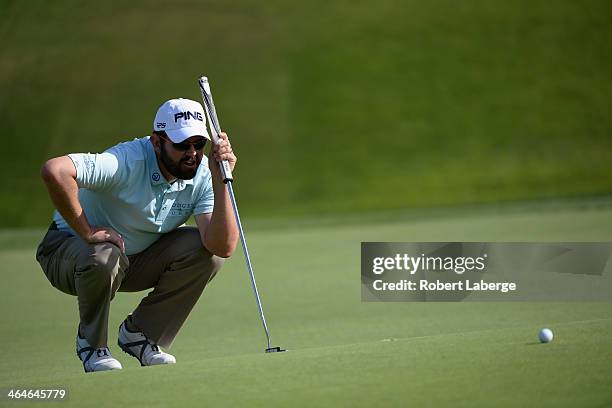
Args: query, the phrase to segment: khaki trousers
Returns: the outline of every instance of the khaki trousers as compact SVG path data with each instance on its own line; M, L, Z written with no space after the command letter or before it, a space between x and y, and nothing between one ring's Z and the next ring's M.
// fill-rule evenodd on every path
M132 322L150 339L163 347L169 347L206 286L223 264L223 259L213 255L203 247L197 228L183 227L166 234L144 251L128 257L113 243L88 244L81 238L50 228L37 250L37 260L51 284L62 292L77 296L80 319L81 331L92 347L99 348L107 345L109 305L117 291L134 292L153 288L132 313Z

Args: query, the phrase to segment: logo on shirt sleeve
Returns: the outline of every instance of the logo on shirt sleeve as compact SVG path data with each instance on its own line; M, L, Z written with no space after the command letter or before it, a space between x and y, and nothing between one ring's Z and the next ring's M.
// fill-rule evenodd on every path
M83 159L83 165L85 166L86 170L88 173L92 173L95 169L95 160L88 156L84 156Z
M152 180L156 182L160 180L160 174L158 172L154 172L153 174L152 172L151 178L152 176Z

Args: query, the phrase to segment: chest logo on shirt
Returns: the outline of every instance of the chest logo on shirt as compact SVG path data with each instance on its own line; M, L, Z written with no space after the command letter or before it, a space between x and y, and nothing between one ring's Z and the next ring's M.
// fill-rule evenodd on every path
M160 180L160 174L158 172L154 172L153 174L152 172L151 178L152 176L152 180L156 182Z
M174 202L169 213L169 216L178 216L185 217L191 215L192 211L193 211L194 205L193 203L188 203Z

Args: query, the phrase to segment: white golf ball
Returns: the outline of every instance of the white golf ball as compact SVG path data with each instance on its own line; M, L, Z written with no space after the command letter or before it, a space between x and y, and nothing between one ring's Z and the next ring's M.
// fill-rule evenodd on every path
M545 343L551 342L553 339L553 331L547 328L544 328L540 330L539 334L539 338L540 342Z

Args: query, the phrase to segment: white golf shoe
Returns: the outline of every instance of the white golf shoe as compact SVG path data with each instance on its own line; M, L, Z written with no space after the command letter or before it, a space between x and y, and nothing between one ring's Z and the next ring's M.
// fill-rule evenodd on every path
M163 352L159 346L153 343L141 332L133 332L127 329L126 322L125 320L119 327L118 344L123 351L132 356L138 359L142 366L146 366L166 364L176 364L176 358L170 354Z
M123 369L119 361L113 358L108 347L95 348L91 347L87 340L83 338L77 333L76 340L76 351L77 355L82 362L85 372L92 372Z

